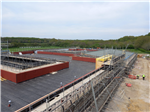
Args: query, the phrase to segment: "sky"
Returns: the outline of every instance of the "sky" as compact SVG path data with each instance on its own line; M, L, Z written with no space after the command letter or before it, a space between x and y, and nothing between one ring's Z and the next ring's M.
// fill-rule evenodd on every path
M2 37L34 37L45 38L68 39L101 39L105 40L112 39L116 39L120 38L124 36L135 36L144 35L149 32L149 2L33 2L6 2L2 1Z

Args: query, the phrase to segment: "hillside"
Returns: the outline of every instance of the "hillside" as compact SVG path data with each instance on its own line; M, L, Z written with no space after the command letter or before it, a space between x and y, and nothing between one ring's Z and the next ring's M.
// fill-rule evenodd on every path
M138 49L148 51L150 51L150 33L146 34L148 35L135 36L125 36L120 38L116 40L83 40L63 40L52 38L50 39L46 38L40 39L42 38L26 37L2 37L1 40L2 42L6 42L8 40L9 43L12 43L9 45L9 49L11 47L17 47L34 46L39 46L44 47L49 46L66 47L76 47L78 46L82 48L96 48L98 47L105 48L103 47L110 48L113 46L115 48L125 48L126 45L129 44L128 49Z

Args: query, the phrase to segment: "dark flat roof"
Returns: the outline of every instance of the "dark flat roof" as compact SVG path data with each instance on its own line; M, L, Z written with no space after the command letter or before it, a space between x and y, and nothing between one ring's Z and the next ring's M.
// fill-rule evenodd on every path
M74 80L74 75L77 78L81 77L81 76L86 74L95 69L95 63L86 62L71 60L71 57L62 56L54 55L50 55L36 54L31 56L38 56L46 58L54 58L57 60L69 61L69 68L58 71L58 73L54 74L48 74L20 83L17 84L12 82L8 80L4 81L1 81L1 111L4 112L11 112L16 110L30 103L47 94L60 87L60 82L63 82L63 86L64 85ZM10 107L8 107L8 100L11 100L12 102L12 106Z

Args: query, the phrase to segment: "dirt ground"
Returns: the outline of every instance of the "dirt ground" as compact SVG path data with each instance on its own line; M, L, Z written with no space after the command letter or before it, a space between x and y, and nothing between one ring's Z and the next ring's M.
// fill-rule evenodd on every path
M140 77L139 79L135 79L125 78L124 80L119 87L115 94L112 98L112 99L109 103L107 108L106 108L105 112L114 112L118 111L125 112L150 112L150 60L147 60L142 58L138 58L135 64L134 63L134 68L132 70L131 75L135 75L135 76L139 75ZM127 88L126 83L128 83L132 84L132 86ZM147 77L144 78L147 80L143 80L142 76L143 74Z

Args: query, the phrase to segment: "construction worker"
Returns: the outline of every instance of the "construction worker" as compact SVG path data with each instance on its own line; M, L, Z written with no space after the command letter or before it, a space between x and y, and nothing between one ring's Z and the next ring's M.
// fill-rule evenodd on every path
M145 75L143 75L143 80L145 80Z
M64 86L63 85L61 81L60 84L61 86L60 87Z
M74 81L76 78L76 76L74 76Z
M8 107L12 106L11 105L11 100L9 100L8 103Z
M137 79L139 79L139 75L137 75Z

